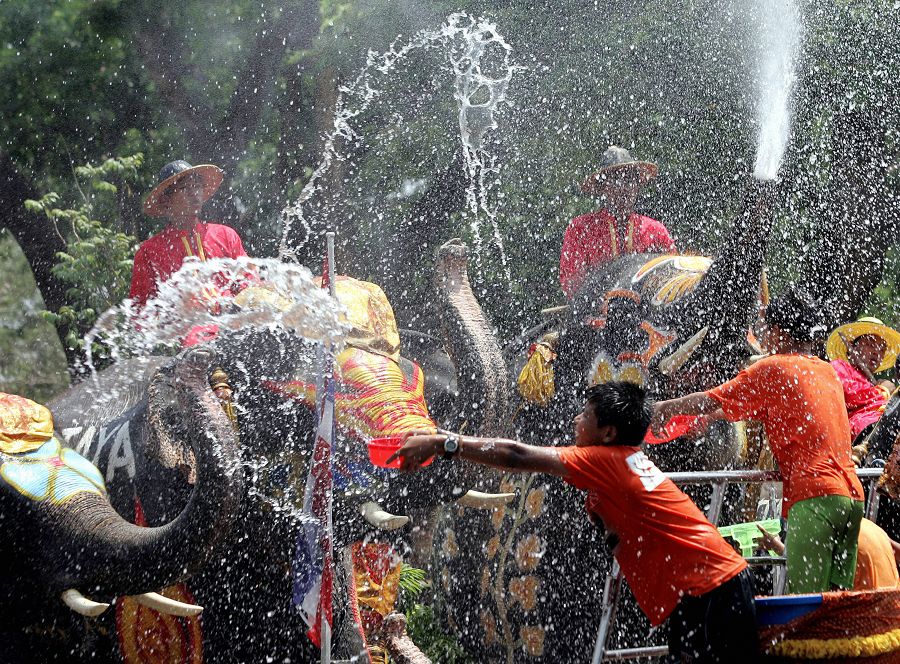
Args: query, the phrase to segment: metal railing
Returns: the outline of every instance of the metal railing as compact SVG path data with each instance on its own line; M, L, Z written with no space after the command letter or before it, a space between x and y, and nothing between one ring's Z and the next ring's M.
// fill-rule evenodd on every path
M668 646L657 646L611 650L607 650L607 644L615 619L622 588L623 576L617 561L613 558L613 563L605 581L600 623L591 664L599 664L606 661L622 661L641 658L665 656L668 652ZM744 484L781 481L780 475L775 471L750 470L746 471L712 471L667 473L666 476L679 486L709 484L713 486L707 517L713 525L717 526L724 501L726 488L730 484ZM881 468L857 468L859 480L870 483L865 513L866 519L875 520L878 511L879 495L871 485L883 473ZM782 592L784 585L784 557L755 557L747 560L750 565L782 565L781 574L776 576L775 585L776 593Z

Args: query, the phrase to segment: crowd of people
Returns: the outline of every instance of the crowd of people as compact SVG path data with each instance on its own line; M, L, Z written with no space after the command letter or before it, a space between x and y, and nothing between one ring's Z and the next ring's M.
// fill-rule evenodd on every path
M573 447L534 447L511 441L462 436L447 432L411 436L399 453L404 468L411 471L436 454L508 470L550 473L587 492L586 509L615 539L615 555L642 609L653 624L670 621L670 652L700 661L748 661L757 648L752 579L744 560L679 488L664 476L640 448L648 427L659 431L675 414L761 421L783 481L782 516L788 525L786 543L775 533L761 532L760 545L786 556L789 590L796 593L898 585L900 546L863 515L864 492L854 466L870 453L869 442L896 386L880 376L895 366L900 348L900 334L876 318L864 318L834 329L825 346L829 363L815 353L819 309L814 301L800 289L790 289L767 306L761 341L769 353L714 389L651 405L640 386L613 381L590 389L583 409L574 422ZM611 145L602 155L598 170L584 180L580 190L599 199L602 208L573 218L564 233L559 273L562 292L571 300L591 271L625 253L675 253L676 245L663 223L634 212L641 187L657 177L656 165L634 159L626 149ZM144 305L187 258L236 258L247 255L235 230L201 220L201 208L221 184L223 172L215 166L174 161L161 170L158 184L144 202L147 215L167 217L167 227L141 245L135 257L131 296L138 308ZM184 343L191 344L215 334L215 325L193 330ZM214 283L215 297L229 297L234 284ZM892 442L899 427L889 425Z
M767 306L760 340L768 353L716 388L652 404L638 385L614 381L592 387L574 423L574 445L563 447L537 447L513 441L430 431L410 435L398 453L404 470L415 470L435 455L506 470L553 474L587 493L586 508L590 517L605 527L615 544L614 553L641 608L653 624L670 621L670 653L700 661L751 661L757 647L752 580L745 561L693 503L640 449L648 429L660 432L676 414L761 422L783 481L782 516L786 524L786 542L776 533L760 532L760 545L785 555L790 592L801 593L898 585L900 546L875 524L863 518L865 495L854 464L887 453L871 444L873 437L893 443L900 429L886 413L896 384L880 377L895 367L900 349L900 333L871 316L836 328L823 345L829 361L818 356L819 307L804 291L791 287ZM591 271L625 253L674 252L677 248L664 224L634 212L640 187L656 177L657 166L633 159L627 150L612 145L602 156L599 170L584 181L581 191L599 197L602 209L574 218L566 230L559 263L562 292L571 300ZM203 205L218 189L224 176L218 167L175 161L165 166L143 208L148 215L167 218L165 229L142 243L135 256L130 296L139 311L190 256L201 260L247 256L239 235L229 227L201 220ZM212 299L231 297L240 284L210 283ZM215 325L191 330L186 346L216 335Z
M790 593L813 593L845 589L897 588L899 584L900 545L875 523L863 518L865 494L855 469L867 456L886 455L885 449L870 449L874 437L893 443L900 429L885 412L896 386L878 376L895 367L900 346L900 334L875 318L863 318L835 329L824 344L829 362L819 357L821 307L802 289L791 287L766 307L760 340L768 354L713 389L651 404L640 387L624 382L609 382L589 388L583 410L574 420L573 447L537 447L510 440L425 432L409 437L398 454L405 469L414 471L432 456L441 455L512 472L548 473L588 492L585 509L613 535L615 555L640 607L654 625L669 619L669 653L673 661L753 662L758 652L752 582L745 563L692 502L640 449L649 428L660 435L671 418L681 414L761 422L783 481L782 522L786 524L786 543L776 534L761 530L759 545L785 556ZM612 146L604 153L600 170L585 181L582 191L600 196L602 210L574 218L565 232L560 263L560 285L571 300L590 271L624 253L673 252L676 246L662 223L633 212L640 185L656 176L656 166L634 160L626 150Z

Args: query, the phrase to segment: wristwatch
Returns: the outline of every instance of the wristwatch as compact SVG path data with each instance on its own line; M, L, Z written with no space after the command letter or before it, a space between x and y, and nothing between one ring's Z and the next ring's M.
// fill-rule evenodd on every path
M459 450L460 444L459 438L452 434L448 434L442 446L444 450L443 457L445 459L452 459Z

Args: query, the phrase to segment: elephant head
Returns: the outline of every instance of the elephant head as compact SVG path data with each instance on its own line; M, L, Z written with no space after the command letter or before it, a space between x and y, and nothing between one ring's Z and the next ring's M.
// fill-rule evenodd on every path
M243 477L238 461L236 434L207 383L207 371L215 355L208 350L190 351L177 359L168 369L184 418L184 428L197 461L197 482L189 501L174 520L158 527L140 527L126 521L110 505L103 477L97 468L73 450L62 447L55 437L38 449L25 454L2 454L0 499L6 534L0 543L0 555L10 566L2 581L3 600L7 607L20 606L25 598L61 597L72 609L92 616L107 607L86 597L107 600L115 596L152 594L141 599L167 612L192 612L199 608L169 603L151 592L189 577L211 557L234 519L241 496Z

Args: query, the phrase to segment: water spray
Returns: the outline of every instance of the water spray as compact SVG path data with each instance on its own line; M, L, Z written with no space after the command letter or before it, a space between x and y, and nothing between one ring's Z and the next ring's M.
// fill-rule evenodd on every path
M759 59L759 68L757 82L759 96L757 110L759 129L757 154L753 176L762 181L775 180L789 138L790 124L789 102L796 77L795 70L800 41L801 25L799 11L794 0L755 0L753 7L755 11L755 34Z
M296 251L308 242L315 230L304 215L304 207L321 188L320 180L342 156L339 145L342 141L353 142L362 139L352 124L384 91L381 78L392 72L401 61L417 49L443 48L447 55L447 62L454 76L454 96L459 106L459 129L467 178L466 214L471 216L470 227L475 238L476 250L480 251L482 240L480 225L483 216L491 223L493 238L499 249L503 266L508 272L501 234L496 223L496 210L489 201L490 179L499 173L498 161L485 146L487 134L496 128L495 112L506 99L506 90L516 68L511 61L512 50L493 23L455 12L439 28L422 30L404 43L399 36L384 53L369 51L365 66L351 83L340 86L332 128L326 136L321 160L296 201L282 210L283 231L279 251L279 260L296 262ZM299 224L304 234L303 239L292 243L291 237L295 224ZM488 54L501 56L488 64ZM493 76L488 68L499 73Z
M204 262L188 258L176 273L160 285L158 293L138 310L130 299L104 313L84 338L88 368L95 374L91 353L92 341L101 339L114 361L126 357L156 355L163 347L177 352L185 335L196 326L214 325L221 331L271 327L279 324L307 340L326 342L342 348L346 329L339 305L319 287L306 267L268 259L242 257L237 259L211 259ZM218 282L237 289L237 285L265 284L263 288L243 299L243 305L237 306L227 298L212 298L204 296L210 285Z

